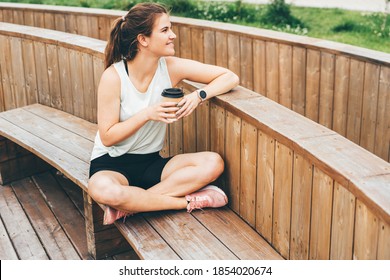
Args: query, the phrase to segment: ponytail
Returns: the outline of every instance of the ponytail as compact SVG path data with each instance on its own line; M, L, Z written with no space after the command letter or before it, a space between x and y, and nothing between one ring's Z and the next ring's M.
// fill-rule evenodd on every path
M112 30L111 30L110 34L105 50L105 69L107 69L112 64L121 60L122 56L120 48L121 44L121 27L123 23L124 22L122 18L119 18L114 21Z
M168 13L167 9L162 5L154 3L142 3L136 5L130 9L126 16L121 17L115 20L105 49L105 69L106 69L113 64L123 59L130 60L134 59L138 51L138 43L137 36L140 34L147 36L151 35L155 19L157 14Z

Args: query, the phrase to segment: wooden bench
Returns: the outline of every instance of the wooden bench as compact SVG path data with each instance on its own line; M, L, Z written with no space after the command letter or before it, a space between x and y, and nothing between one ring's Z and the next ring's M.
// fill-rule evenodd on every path
M283 259L262 237L228 207L218 209L208 209L204 211L195 211L189 214L184 211L165 211L140 214L127 218L125 222L117 221L115 225L123 236L132 247L141 259L279 259ZM96 204L87 194L87 186L90 155L97 128L97 125L59 110L39 104L35 104L0 113L0 134L34 154L61 172L83 190L84 196L84 205L89 253L95 258L101 258L118 251L123 244L120 237L115 232L115 226L102 226L102 217L104 206Z

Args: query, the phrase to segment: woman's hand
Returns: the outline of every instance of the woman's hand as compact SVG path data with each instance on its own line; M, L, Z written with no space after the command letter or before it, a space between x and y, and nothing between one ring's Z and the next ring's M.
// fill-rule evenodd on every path
M179 102L177 106L180 108L176 113L177 120L178 119L180 119L189 115L196 109L201 102L201 101L196 92L192 92L191 94L185 95L181 101Z
M148 119L150 120L163 122L168 124L177 121L178 117L177 118L177 113L180 108L179 108L177 103L175 102L163 102L146 108Z

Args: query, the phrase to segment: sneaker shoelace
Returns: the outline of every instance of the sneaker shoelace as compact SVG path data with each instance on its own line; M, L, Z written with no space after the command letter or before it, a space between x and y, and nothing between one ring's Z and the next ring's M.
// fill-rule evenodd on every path
M191 213L193 209L198 209L203 211L203 209L201 209L208 205L206 204L209 202L207 196L196 196L192 198L190 199L192 200L188 201L189 207L187 207L189 213Z

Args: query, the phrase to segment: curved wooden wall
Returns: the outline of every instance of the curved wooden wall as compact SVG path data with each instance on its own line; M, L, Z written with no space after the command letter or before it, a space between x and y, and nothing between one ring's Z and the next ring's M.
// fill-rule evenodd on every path
M238 87L230 93L213 99L200 106L192 116L170 126L164 153L170 155L185 152L208 150L218 151L224 158L226 163L225 174L219 179L219 183L229 193L230 207L261 234L287 259L390 259L390 164L334 132L292 111L269 99L242 87ZM103 55L104 41L60 32L5 23L0 23L1 80L3 84L0 99L4 110L37 102L66 111L88 120L96 121L96 84L103 70ZM183 86L189 91L198 85L183 81Z
M365 49L318 39L304 37L254 28L185 18L172 17L175 32L179 35L176 44L177 55L227 67L239 75L243 86L261 94L339 133L385 160L390 162L390 54ZM112 20L123 15L123 11L37 5L0 3L0 20L10 22L58 30L106 40Z

